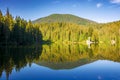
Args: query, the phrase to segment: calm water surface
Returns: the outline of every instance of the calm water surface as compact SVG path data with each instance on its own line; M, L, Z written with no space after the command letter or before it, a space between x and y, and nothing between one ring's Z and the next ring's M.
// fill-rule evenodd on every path
M82 45L65 45L61 44L61 45L56 44L52 44L52 45L33 46L25 47L1 47L0 50L0 80L120 80L120 55L119 46L115 45L116 46L108 45L110 46L102 45L93 45L90 47Z

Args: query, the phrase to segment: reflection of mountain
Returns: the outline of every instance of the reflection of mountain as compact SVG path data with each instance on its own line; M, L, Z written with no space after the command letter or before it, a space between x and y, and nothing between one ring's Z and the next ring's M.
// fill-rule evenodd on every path
M3 71L5 71L7 76L7 78L14 68L17 72L18 71L23 67L25 67L28 63L30 66L33 62L39 65L48 67L52 69L70 69L87 64L88 64L94 61L99 60L109 60L113 61L120 62L120 52L119 48L120 48L118 45L114 46L108 45L102 45L97 46L95 45L91 45L91 48L88 48L87 46L76 44L64 45L66 44L54 44L50 45L44 45L41 47L42 46L20 47L0 47L0 76L1 76Z
M43 46L43 50L41 56L40 56L38 61L35 62L39 65L48 67L52 69L70 69L80 66L91 63L92 62L98 60L108 60L120 62L119 57L120 59L120 55L119 46L109 46L111 45L105 46L107 45L98 46L92 45L90 49L85 46L77 44L75 45L66 45L60 44L62 45L54 44L53 44L49 46L45 45Z
M23 67L24 67L29 63L30 66L31 64L33 61L33 60L37 60L41 54L42 50L42 47L40 46L30 46L32 47L28 46L30 47L0 47L0 76L2 76L2 72L5 71L6 73L7 79L9 77L9 73L10 75L12 71L15 67L16 72L17 71L18 71Z
M36 63L41 66L45 66L49 68L57 70L62 69L72 69L77 67L80 66L93 62L95 60L83 59L81 60L80 60L73 62L68 62L58 63L54 63L50 62L52 63L48 62L42 62Z

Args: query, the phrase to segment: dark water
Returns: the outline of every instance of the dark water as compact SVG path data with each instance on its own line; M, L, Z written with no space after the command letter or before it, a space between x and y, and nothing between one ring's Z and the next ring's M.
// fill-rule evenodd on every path
M117 45L111 46L113 45L95 45L87 46L75 44L70 45L60 44L54 44L50 45L35 46L17 47L0 47L0 80L120 80L120 53L119 46Z

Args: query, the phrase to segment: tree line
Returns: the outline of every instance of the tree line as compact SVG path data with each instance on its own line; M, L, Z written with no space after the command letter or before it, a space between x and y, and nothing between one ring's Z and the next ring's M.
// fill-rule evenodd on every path
M120 37L120 21L113 22L109 23L101 24L93 24L85 25L68 22L50 22L45 22L35 23L29 20L30 21L27 21L23 19L18 16L15 18L14 19L10 13L8 8L7 11L5 15L4 16L0 10L0 44L13 44L22 45L38 43L42 42L43 40L48 41L57 42L74 43L84 42L89 38L87 37L91 37L91 41L103 43L111 43L111 40L113 40L117 43L119 43Z
M89 38L87 37L91 37L92 40L97 41L99 40L98 34L97 32L98 30L92 26L90 24L88 27L83 25L79 25L74 23L62 22L55 22L53 23L42 23L38 24L43 36L43 40L51 40L53 42L67 42L65 43L74 42L82 42L86 40L87 39Z
M39 31L39 26L38 26L34 24L31 23L33 22L29 21L31 20L27 21L23 19L18 16L14 19L10 13L8 8L5 15L4 16L0 10L0 44L5 45L9 44L12 45L10 44L21 45L26 45L36 43L40 43L42 40L42 34L40 30Z
M43 40L51 40L53 42L64 42L68 43L69 42L73 43L76 42L74 43L78 42L77 43L81 42L85 42L88 38L89 37L92 39L90 40L98 43L105 43L110 44L112 40L116 41L114 42L118 44L120 40L120 21L116 21L114 22L107 23L101 24L95 24L89 25L83 26L85 25L79 25L75 23L64 22L60 22L46 23L38 23L38 24L43 36Z

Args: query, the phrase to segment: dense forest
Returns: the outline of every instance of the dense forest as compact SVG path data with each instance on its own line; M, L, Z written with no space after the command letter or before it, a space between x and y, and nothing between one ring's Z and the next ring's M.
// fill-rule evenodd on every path
M120 21L113 22L107 23L101 24L103 23L99 23L82 18L73 15L67 14L54 14L47 17L41 18L34 21L27 21L23 19L18 16L15 18L14 19L10 13L8 8L5 15L4 16L0 10L0 44L4 45L5 44L25 45L38 43L42 43L43 39L45 41L57 42L68 43L85 43L85 42L90 36L90 40L96 43L105 43L109 44L113 42L115 43L119 43L120 37Z
M47 17L38 19L32 22L35 23L40 26L39 27L43 35L43 40L50 40L54 42L58 42L73 43L79 43L84 42L84 44L86 40L90 37L92 42L93 41L99 43L105 43L110 44L113 40L115 44L116 43L119 43L120 37L120 21L118 21L107 23L99 23L95 22L85 19L71 15L67 14L66 15L60 14L55 14L51 15Z
M6 14L4 17L1 11L0 12L0 44L5 45L7 44L12 45L10 44L14 45L12 44L19 45L26 45L36 43L40 42L39 43L42 41L42 35L40 29L39 31L39 26L35 25L33 25L31 21L29 21L27 22L26 20L22 19L18 16L14 19L10 13L9 14L9 10L8 8Z

